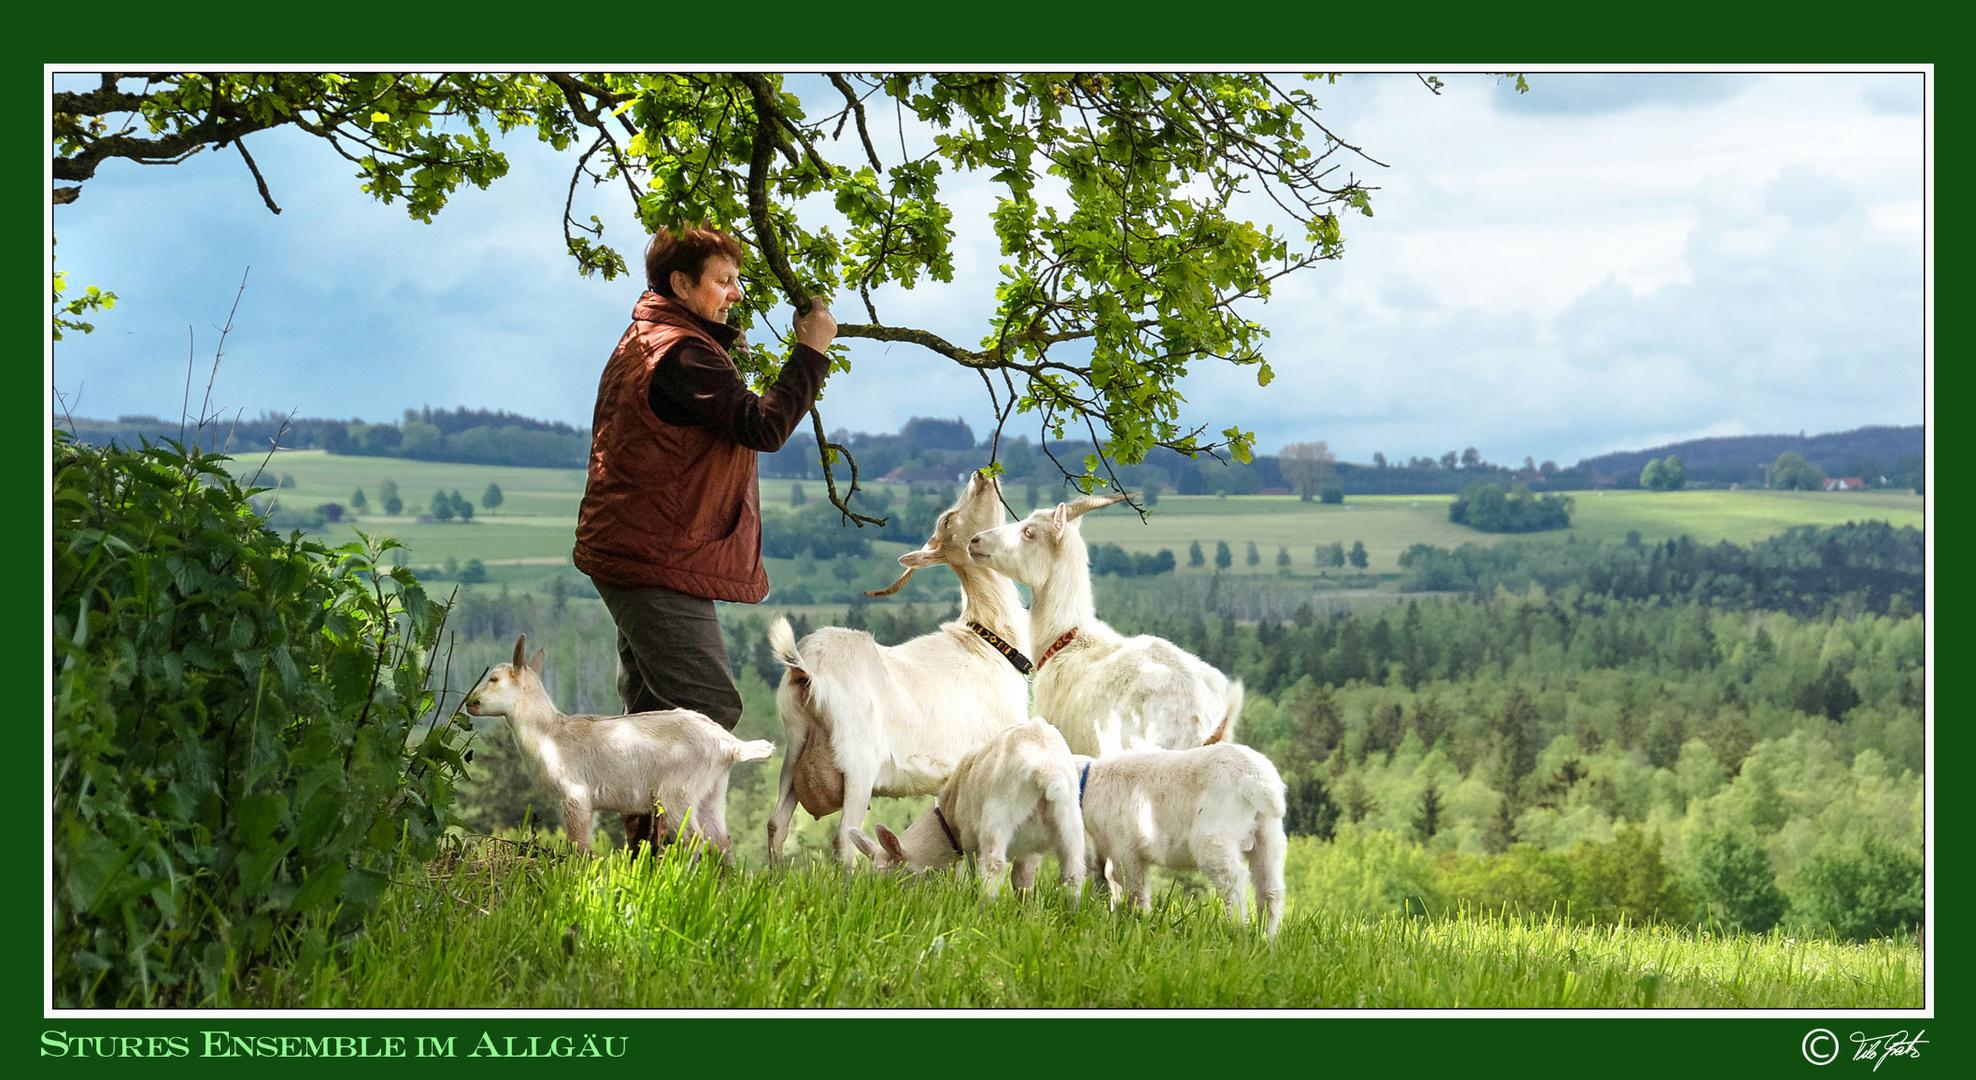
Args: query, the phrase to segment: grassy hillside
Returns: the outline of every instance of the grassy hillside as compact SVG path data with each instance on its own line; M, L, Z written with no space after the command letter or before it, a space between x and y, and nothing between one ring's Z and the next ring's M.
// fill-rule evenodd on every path
M1102 895L1087 894L1078 912L1047 872L1033 897L1005 891L997 904L985 904L973 882L938 873L912 878L841 873L831 865L722 873L673 858L652 867L617 854L595 859L562 857L561 847L486 841L430 866L429 888L397 888L349 954L313 954L266 973L221 1007L774 1008L1916 1008L1922 1004L1922 952L1911 940L1883 940L1864 945L1620 927L1599 928L1461 915L1441 919L1296 907L1298 864L1316 844L1297 838L1291 855L1292 907L1275 941L1230 922L1215 901L1177 888L1158 896L1150 915L1108 912Z

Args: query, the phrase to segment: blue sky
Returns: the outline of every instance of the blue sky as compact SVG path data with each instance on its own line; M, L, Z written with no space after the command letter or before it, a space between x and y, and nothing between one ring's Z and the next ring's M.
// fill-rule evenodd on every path
M1526 96L1485 75L1453 75L1437 97L1412 76L1352 75L1317 90L1328 124L1388 166L1357 165L1359 178L1375 185L1374 218L1347 218L1347 256L1289 279L1250 313L1269 328L1276 383L1260 390L1248 371L1200 368L1183 383L1189 422L1253 428L1261 453L1304 439L1324 439L1347 460L1430 455L1474 445L1490 460L1576 459L1694 437L1923 421L1923 83L1919 74L1534 74ZM283 213L269 214L237 155L205 153L174 167L105 166L75 204L54 210L60 264L75 285L97 284L120 295L95 332L56 345L53 382L82 416L176 415L185 385L189 325L201 383L243 270L252 269L213 396L224 408L388 420L418 405L483 407L587 425L599 370L624 327L641 281L580 279L562 249L559 220L568 164L527 137L507 140L512 172L486 191L463 190L430 226L363 196L348 164L307 136L268 132L249 143ZM853 372L832 377L821 404L830 427L891 432L913 415L964 417L982 432L990 409L977 377L912 346L853 342ZM970 177L953 177L957 280L881 299L886 319L974 341L990 304L998 258L984 219L993 191ZM641 244L621 195L585 194L622 250Z

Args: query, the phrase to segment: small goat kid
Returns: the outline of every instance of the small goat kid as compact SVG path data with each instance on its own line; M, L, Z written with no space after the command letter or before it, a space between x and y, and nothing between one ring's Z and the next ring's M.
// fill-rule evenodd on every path
M1059 731L1039 718L1009 728L965 754L937 796L935 806L898 835L879 824L877 845L858 828L850 831L854 844L872 858L875 870L902 864L913 872L947 867L973 852L990 901L997 897L1002 873L1014 859L1012 882L1019 890L1031 887L1044 854L1058 854L1061 880L1071 893L1071 907L1076 909L1086 871L1085 831L1079 811L1079 771Z
M564 715L549 698L540 677L545 655L540 649L525 664L526 635L517 640L512 664L496 665L463 704L470 716L506 716L521 744L562 798L565 828L578 848L589 851L596 809L640 814L657 812L660 835L670 842L683 826L702 836L726 857L732 845L723 820L729 773L736 762L767 759L775 746L767 740L742 741L699 712L681 709L612 716Z
M1226 740L1232 732L1243 702L1243 686L1167 640L1147 635L1125 638L1097 618L1093 603L1087 550L1076 519L1092 510L1124 500L1126 495L1087 496L976 535L967 543L976 565L996 570L1032 588L1029 640L1045 653L1037 658L1033 712L1058 726L1074 753L1097 756L1141 748L1186 749Z
M1280 921L1283 897L1285 787L1275 767L1261 753L1234 743L1177 751L1134 751L1096 759L1076 757L1080 770L1088 764L1082 806L1087 859L1093 875L1102 866L1115 908L1123 893L1141 910L1150 910L1148 865L1203 871L1237 922L1247 923L1246 886L1252 877L1266 935L1274 935Z
M969 559L966 542L975 534L1005 520L998 481L976 473L954 506L942 514L924 547L899 557L907 571L882 596L900 588L916 569L945 562L959 577L963 595L961 619L894 647L881 646L865 631L823 627L797 643L786 618L777 618L768 629L769 644L786 671L778 689L778 703L787 736L779 799L767 827L772 860L780 858L797 801L817 818L842 809L836 841L838 857L848 868L858 861L850 831L861 825L873 796L929 795L939 789L964 754L997 732L1028 717L1027 680L1014 663L972 627L985 629L1019 654L1028 648L1018 592L1007 578Z

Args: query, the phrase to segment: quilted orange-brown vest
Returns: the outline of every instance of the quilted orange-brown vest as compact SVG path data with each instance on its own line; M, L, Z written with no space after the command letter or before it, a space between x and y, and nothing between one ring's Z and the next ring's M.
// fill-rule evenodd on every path
M729 353L677 302L648 291L634 308L634 319L605 368L598 391L586 490L580 508L573 559L577 569L601 582L622 587L658 586L704 598L753 603L766 597L769 583L761 559L761 534L755 452L698 427L677 426L660 421L648 403L655 365L683 338L696 338L725 360Z

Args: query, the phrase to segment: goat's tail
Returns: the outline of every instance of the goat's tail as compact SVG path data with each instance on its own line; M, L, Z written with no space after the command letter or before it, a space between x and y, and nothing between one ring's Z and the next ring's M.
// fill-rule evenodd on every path
M799 672L804 670L804 663L798 651L792 628L786 617L778 616L769 626L767 632L767 640L776 659L787 668Z
M767 740L756 740L752 741L737 741L729 747L728 754L731 762L759 761L769 758L775 752L775 745Z
M1285 785L1276 770L1267 763L1267 759L1260 759L1261 767L1245 770L1239 782L1240 794L1246 804L1260 815L1280 822L1286 811Z
M1243 705L1245 693L1242 682L1237 678L1230 682L1226 695L1224 715L1218 727L1208 737L1202 745L1214 745L1231 739Z

